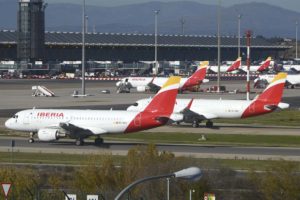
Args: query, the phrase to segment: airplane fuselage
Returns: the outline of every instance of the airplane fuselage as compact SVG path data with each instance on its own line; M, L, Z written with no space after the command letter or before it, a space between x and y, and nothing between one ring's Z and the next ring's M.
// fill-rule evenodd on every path
M133 129L137 131L142 127L147 129L152 127L154 125L159 125L159 123L153 119L151 119L151 113L136 112L105 110L98 111L96 110L78 110L56 109L31 109L18 112L14 118L10 118L5 124L8 128L21 131L36 132L41 129L46 127L49 128L59 128L61 124L76 124L77 127L91 130L95 134L115 133L132 132L131 130Z

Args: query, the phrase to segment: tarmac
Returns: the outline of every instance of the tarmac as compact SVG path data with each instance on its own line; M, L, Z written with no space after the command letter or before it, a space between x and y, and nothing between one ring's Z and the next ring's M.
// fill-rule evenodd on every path
M86 93L90 96L77 98L71 97L75 90L81 92L81 80L63 80L49 79L45 80L37 79L30 80L22 79L12 79L8 80L0 79L0 128L4 128L4 121L16 112L23 109L38 108L67 108L90 109L125 109L136 101L143 98L148 98L155 95L152 93L139 93L134 90L130 93L124 93L120 94L116 93L115 81L86 81ZM294 160L300 160L300 148L293 148L293 151L289 151L288 148L274 148L269 151L265 151L263 147L243 148L221 147L181 147L175 145L162 145L161 150L166 150L174 152L179 155L198 157L235 158L264 159L278 159L282 158ZM228 124L217 124L212 128L201 127L199 128L193 128L187 124L183 124L178 126L166 126L148 130L151 132L187 132L191 133L208 134L220 133L225 134L254 134L277 135L300 135L300 123L298 127L282 127ZM70 141L66 143L41 143L28 144L26 140L22 138L18 150L22 152L38 152L42 151L59 153L64 152L79 152L83 153L108 152L120 155L126 154L129 147L137 144L127 144L126 149L123 144L116 143L109 145L107 149L96 148L92 145L81 147L73 146L75 141ZM221 85L225 85L228 91L241 91L241 93L223 93L219 94L215 93L199 92L185 92L182 94L178 94L178 98L233 99L245 99L246 95L244 92L246 87L245 82L240 80L229 80L221 82ZM300 109L300 88L295 89L285 89L283 97L283 102L290 104L293 109ZM31 87L35 85L42 85L55 92L55 97L36 97L32 96ZM0 147L0 151L9 151L8 143L11 139L1 137ZM202 91L216 84L214 80L201 86ZM251 98L253 98L264 89L251 89ZM110 90L110 94L102 93L103 90Z

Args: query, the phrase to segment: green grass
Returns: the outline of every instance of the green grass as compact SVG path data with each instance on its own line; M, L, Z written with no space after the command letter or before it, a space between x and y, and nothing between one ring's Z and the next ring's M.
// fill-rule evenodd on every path
M101 161L104 155L91 155L64 154L60 154L38 153L27 153L13 152L13 163L35 164L52 164L57 165L61 164L69 166L78 166L87 164L89 159L97 160L97 164L101 165ZM273 166L282 161L272 160L255 160L233 159L225 159L203 158L186 158L184 159L191 160L201 168L212 169L225 167L238 170L248 170L252 169L259 170L265 170ZM11 163L11 152L0 152L0 163ZM119 165L122 160L126 158L125 156L113 156L113 158L115 165ZM300 162L294 162L297 163L298 169L300 172Z
M109 140L134 141L140 142L155 143L176 143L189 144L212 145L231 145L254 146L300 146L300 136L271 135L255 135L233 134L206 134L205 136L206 140L201 140L201 134L193 133L143 133L139 132L139 133L126 134L122 135L113 135L105 136L104 139Z
M243 124L253 124L266 125L285 126L300 126L300 110L288 109L287 110L283 110L278 112L272 112L272 113L260 116L247 118L245 119L219 119L213 120L214 122L219 123Z
M0 163L25 163L46 164L55 164L76 165L80 165L86 163L92 157L100 161L103 156L104 155L97 155L89 154L91 155L83 154L67 154L61 153L57 154L51 153L31 153L17 152L13 152L13 154L10 152L0 152ZM123 156L113 156L117 163L122 157Z

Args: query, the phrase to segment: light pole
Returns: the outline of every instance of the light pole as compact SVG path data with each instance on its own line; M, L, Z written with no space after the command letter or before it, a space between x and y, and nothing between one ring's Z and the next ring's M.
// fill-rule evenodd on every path
M240 14L238 14L238 58L239 58L241 54L240 53L240 38L241 40L240 33L240 27L241 19L242 15Z
M82 24L83 22L82 27L82 96L85 96L85 32L86 28L85 26L86 22L85 7L85 0L83 0L82 13Z
M85 28L85 32L88 33L88 24L89 20L88 15L85 15L85 21L86 19L85 23L86 21Z
M180 178L190 180L195 180L195 181L200 179L202 175L201 170L197 167L191 167L169 174L162 175L147 177L143 178L136 181L132 183L122 190L115 198L115 200L120 200L123 195L131 189L131 188L140 183L151 180L165 178Z
M192 200L192 193L196 192L195 191L194 189L190 189L189 194L189 200Z
M298 56L298 20L296 20L296 40L295 38L296 42L295 40L295 45L296 51L295 49L296 53L295 51L295 57L297 60Z
M168 176L167 181L167 200L171 199L170 198L170 179Z
M185 28L184 30L185 27L184 26L186 22L186 21L183 16L180 20L181 26L181 34L184 35L185 33Z
M161 10L156 10L154 11L155 15L155 72L156 76L158 73L158 69L157 56L157 35L158 29L157 27L158 15L160 11Z
M220 90L220 65L221 53L220 44L221 46L220 30L220 23L221 7L221 0L218 0L218 11L217 16L218 14L217 19L217 39L218 37L217 41L218 45L217 43L218 49L218 68L217 85L217 91L219 94Z

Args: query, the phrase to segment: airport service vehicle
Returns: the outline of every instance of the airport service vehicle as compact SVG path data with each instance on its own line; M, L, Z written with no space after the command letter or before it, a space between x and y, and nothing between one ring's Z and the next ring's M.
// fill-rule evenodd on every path
M253 100L224 100L220 99L216 100L208 99L177 99L176 102L173 113L182 114L183 122L192 123L193 127L198 127L201 121L206 120L206 127L212 127L213 125L212 119L221 118L246 118L260 115L272 112L273 111L278 108L284 109L289 107L289 104L281 103L282 96L287 73L279 73L262 93ZM127 108L127 110L136 111L143 110L147 105L151 99L143 99L138 101L133 105ZM174 122L181 122L173 119Z
M257 72L261 73L262 72L267 71L271 63L271 59L272 61L271 57L269 57L259 65L254 65L250 66L250 72ZM247 72L247 66L244 65L240 67L240 70L244 72Z
M165 125L171 117L179 87L180 77L174 76L169 78L159 91L150 102L143 111L110 110L78 110L56 109L34 109L24 110L17 113L5 122L5 126L10 129L29 132L31 133L29 141L30 143L34 142L33 136L36 132L40 141L53 141L66 136L76 139L76 145L83 145L83 139L94 135L98 136L95 140L95 144L100 144L104 141L100 137L101 134L117 133L126 133L135 132Z
M118 93L125 92L130 92L131 87L132 88L136 88L138 92L144 92L148 90L152 91L157 92L161 87L168 79L167 77L127 77L122 79L116 83ZM181 78L179 89L181 91L187 90L194 86L210 81L207 79L205 79L207 66L209 65L208 61L205 61L201 63L201 64L198 68L190 77L186 78Z
M241 57L240 57L238 58L237 59L237 60L233 62L230 66L226 65L221 65L220 68L220 72L223 73L227 73L232 72L238 70L241 65ZM218 66L210 66L208 69L213 72L216 73L218 73Z
M286 82L285 86L293 89L296 87L294 86L300 85L300 74L287 74ZM275 74L262 74L264 75L259 75L259 77L254 80L256 86L260 82L265 82L267 84L271 82L277 75Z

